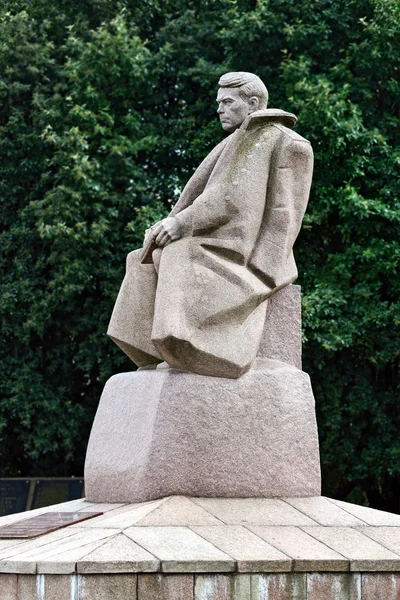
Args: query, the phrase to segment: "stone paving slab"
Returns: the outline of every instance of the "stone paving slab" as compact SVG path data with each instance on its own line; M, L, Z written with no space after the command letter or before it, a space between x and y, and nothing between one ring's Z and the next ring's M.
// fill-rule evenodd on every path
M220 526L218 527L192 527L191 529L220 550L224 552L236 561L238 572L286 572L292 570L292 560L285 554L268 543L262 540L256 535L242 526Z
M84 523L78 524L29 540L0 540L0 574L10 574L12 583L17 573L26 576L67 576L93 574L116 575L122 572L137 573L151 572L192 574L201 573L256 573L273 574L277 572L283 575L290 570L297 572L342 573L364 571L371 574L400 572L400 535L399 516L324 498L246 499L190 498L175 496L138 504L110 504L98 505L80 500L10 516L15 522L48 510L78 510L84 512L101 508L105 514ZM341 587L344 579L332 577L323 582L316 577L311 589L321 586ZM233 595L238 584L244 595L251 579L241 578L235 580ZM258 581L257 585L275 586L277 577ZM9 516L0 519L0 525L9 523Z
M361 533L367 536L373 540L386 548L391 551L400 556L400 527L361 527L356 529Z
M122 530L136 524L139 521L154 511L165 502L166 502L167 498L156 501L148 502L132 505L131 506L130 510L126 510L125 507L121 508L117 511L111 511L100 517L91 519L86 522L88 528L106 527L116 528Z
M59 574L72 574L76 572L77 562L82 560L89 554L107 542L109 538L104 538L98 539L93 542L65 551L47 558L42 558L37 561L36 568L36 572L39 574Z
M113 505L117 507L106 511L102 514L104 515L70 526L74 528L79 527L89 527L96 528L104 526L103 522L113 517L119 516L127 512L132 513L137 510L141 509L139 512L143 511L143 514L147 514L147 509L142 507L146 506L150 506L149 511L153 510L153 505L154 503L157 507L161 501L155 501L151 502L136 504Z
M343 510L337 505L332 503L327 499L323 497L310 497L308 498L285 498L284 501L291 506L310 517L320 525L329 526L349 526L351 527L364 524L366 523L347 512Z
M296 527L268 527L252 526L248 528L258 536L293 559L293 571L349 571L349 560L337 552Z
M177 496L169 498L155 509L144 517L137 521L137 526L180 526L213 525L223 525L223 522L194 502L189 498L182 496Z
M354 529L347 527L307 527L302 529L307 533L329 547L338 552L350 560L350 571L400 571L400 556L390 551L367 536Z
M126 530L125 534L156 557L160 559L162 572L229 572L235 570L235 563L233 559L202 538L186 527L133 527Z
M88 532L84 531L80 533L75 532L67 538L61 538L47 544L30 549L8 558L0 561L0 572L15 573L37 573L37 564L44 562L49 565L49 560L54 558L61 554L71 550L80 549L89 543L109 537L118 533L114 530L109 530L105 529ZM64 568L68 573L75 570L75 561L71 564L64 565Z
M148 552L122 533L98 547L92 552L86 554L83 560L78 561L77 569L79 573L137 573L156 572L160 570L160 561L153 555Z
M227 525L280 525L284 526L289 525L319 525L316 521L279 499L266 499L254 498L250 499L200 498L193 498L194 502L211 513Z
M55 541L68 538L84 531L82 528L66 527L32 539L25 539L20 543L21 540L6 540L10 542L18 542L14 544L11 544L0 551L0 561L4 559L24 553L28 551L48 545Z
M333 499L326 499L343 510L349 513L363 521L368 525L375 526L389 526L400 527L400 515L378 510Z

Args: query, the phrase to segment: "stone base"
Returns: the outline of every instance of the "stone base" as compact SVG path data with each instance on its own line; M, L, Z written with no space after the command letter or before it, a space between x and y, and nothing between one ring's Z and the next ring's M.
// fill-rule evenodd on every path
M19 522L45 512L104 512L101 516L31 539L0 539L0 600L398 600L400 592L400 516L319 496L312 498L258 499L189 498L174 496L141 504L91 504L83 499L0 518L0 526Z
M176 494L209 497L245 497L314 496L320 494L320 473L317 431L313 396L308 375L292 366L276 361L264 360L262 369L250 371L238 380L201 376L172 369L127 373L114 376L106 384L97 412L89 442L85 468L85 486L87 499L92 502L139 502Z
M301 573L235 574L98 574L83 575L32 575L0 574L0 599L9 600L79 600L264 600L398 600L400 592L400 575L396 573Z

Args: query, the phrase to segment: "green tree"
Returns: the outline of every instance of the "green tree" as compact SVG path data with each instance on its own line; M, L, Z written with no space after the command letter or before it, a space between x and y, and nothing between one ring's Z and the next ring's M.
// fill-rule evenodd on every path
M309 209L295 250L303 292L305 369L311 374L317 403L325 494L399 511L400 445L397 438L399 424L399 261L399 72L400 8L396 0L220 0L165 0L130 1L86 0L77 7L63 0L53 4L37 0L6 0L0 23L1 113L0 151L1 233L0 243L1 287L1 338L0 463L5 474L81 474L89 428L105 380L114 372L132 368L104 334L123 271L126 252L140 245L145 226L164 215L198 162L222 137L214 106L218 75L229 70L257 71L270 88L271 104L298 113L298 131L312 142L315 153L315 173ZM20 445L18 452L11 448L16 439Z

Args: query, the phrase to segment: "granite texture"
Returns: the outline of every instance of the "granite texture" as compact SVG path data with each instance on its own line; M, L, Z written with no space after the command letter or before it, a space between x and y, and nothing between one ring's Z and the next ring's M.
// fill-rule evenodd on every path
M73 526L45 535L35 540L4 540L0 562L0 600L300 600L398 600L400 591L400 527L396 524L398 515L392 515L394 524L382 527L366 524L380 521L377 511L365 507L359 514L365 525L321 525L308 515L328 521L325 510L329 503L336 507L332 522L337 522L357 511L357 506L344 503L338 504L326 498L321 512L321 498L317 496L300 502L296 499L235 499L169 497L158 501L133 505L103 504L105 515L94 518L92 528ZM118 528L110 530L107 524L107 515L111 518L126 516ZM81 512L96 508L96 504L86 502L79 504ZM69 573L58 572L60 565L73 565ZM24 557L29 560L31 572L24 575L25 564ZM16 521L27 518L26 512L13 516ZM56 511L65 509L66 504L47 508ZM382 513L382 520L390 523L390 513ZM48 572L38 572L46 563ZM0 517L0 526L9 519ZM15 573L6 572L11 564Z
M308 376L298 369L277 361L268 361L262 370L252 370L237 380L200 376L171 369L120 374L110 379L103 393L89 440L85 468L85 486L88 500L96 502L139 502L169 495L240 497L313 496L320 494L320 472L317 431L313 396Z
M149 552L160 558L163 572L173 573L190 572L194 573L203 572L229 572L235 570L235 563L232 557L221 551L217 547L186 527L145 527L141 528L133 527L126 530L125 534Z
M294 366L301 370L302 366L301 316L301 288L297 285L288 285L275 293L268 301L265 323L256 361L254 368L262 364L262 359L270 359L280 361Z
M296 527L291 526L281 527L273 527L251 526L249 528L253 533L284 553L293 560L293 569L297 571L327 571L349 571L349 562L346 558Z
M278 109L267 109L267 90L259 78L252 73L229 73L227 86L221 78L218 94L219 113L222 127L231 134L211 151L191 178L169 216L151 227L145 240L144 251L134 251L128 255L126 273L109 325L108 334L139 367L164 361L174 368L208 376L240 378L255 361L264 327L268 298L298 277L292 249L299 232L308 200L313 170L313 152L309 142L290 129L296 122L296 116ZM258 86L261 96L248 96L248 83ZM266 336L262 343L276 343L272 336ZM281 346L278 357L291 355Z
M285 573L279 574L189 574L181 575L160 574L154 575L138 574L68 576L54 575L24 575L14 576L15 580L11 588L6 582L7 575L0 575L0 600L398 600L400 589L400 577L396 573L314 573L300 574Z
M137 600L137 576L132 574L122 574L118 575L89 575L79 576L78 581L78 589L76 595L64 598L60 597L56 600Z
M138 579L138 597L147 600L194 600L194 579L193 575L183 575L179 574L163 575L158 574L156 575L141 575Z
M192 530L219 549L235 559L237 563L237 568L238 572L261 572L265 571L274 572L283 572L292 570L292 561L287 554L285 554L271 545L261 540L259 536L255 535L247 529L241 526L216 526L212 527L192 527Z
M400 555L396 554L353 528L347 527L306 527L302 529L310 535L323 543L337 552L350 559L350 571L396 571L400 570Z

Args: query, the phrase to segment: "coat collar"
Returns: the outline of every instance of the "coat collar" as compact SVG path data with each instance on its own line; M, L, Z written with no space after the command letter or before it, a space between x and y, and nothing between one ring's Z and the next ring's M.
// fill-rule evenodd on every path
M263 109L255 112L249 115L244 121L240 127L241 130L248 130L253 128L258 125L266 124L269 122L277 122L287 127L291 128L297 123L297 117L293 114L280 109Z

